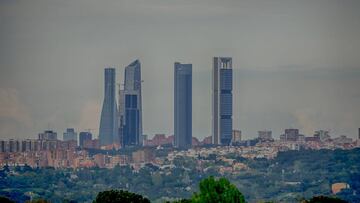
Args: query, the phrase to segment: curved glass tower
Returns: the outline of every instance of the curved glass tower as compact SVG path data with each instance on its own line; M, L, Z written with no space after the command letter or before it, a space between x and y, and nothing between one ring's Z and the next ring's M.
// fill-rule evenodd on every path
M115 93L116 93L115 88L116 88L115 83L115 68L105 68L105 79L104 86L105 84L104 93L104 99L102 109L100 122L99 137L100 142L101 146L113 144L114 142L118 142L118 122L117 120L118 116L117 111L117 107Z
M175 147L182 149L186 149L191 148L192 144L192 64L181 64L176 62L174 65L174 129Z

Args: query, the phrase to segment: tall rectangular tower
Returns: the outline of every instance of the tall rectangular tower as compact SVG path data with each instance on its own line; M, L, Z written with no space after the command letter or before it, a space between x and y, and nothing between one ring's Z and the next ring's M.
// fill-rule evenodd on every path
M116 100L115 95L116 91L115 90L115 68L105 68L105 77L104 86L105 84L104 93L104 98L101 115L100 124L99 134L100 144L103 146L112 144L118 140L118 116Z
M232 73L232 57L213 57L212 92L212 103L213 107L212 116L212 128L213 144L229 145L231 143L232 135Z
M176 62L174 65L174 135L175 147L183 149L191 148L192 142L192 64L183 64Z
M125 69L125 82L124 89L122 95L123 100L124 98L123 105L123 109L121 114L123 115L123 119L122 123L123 127L123 145L142 145L142 140L140 140L142 133L142 105L141 82L142 84L141 75L141 65L139 60L135 60L135 61L128 65Z

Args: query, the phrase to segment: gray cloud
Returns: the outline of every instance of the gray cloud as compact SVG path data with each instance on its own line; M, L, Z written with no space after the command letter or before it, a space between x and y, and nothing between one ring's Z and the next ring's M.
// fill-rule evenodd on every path
M18 91L16 89L8 88L0 88L0 135L5 136L11 136L15 132L17 133L16 137L20 137L27 134L25 133L33 127L33 122L30 114L27 107L20 100Z
M254 137L259 129L273 129L276 136L288 127L297 127L309 134L313 128L332 129L334 134L347 134L354 137L360 122L359 102L360 60L360 2L356 0L343 1L339 0L309 1L281 0L274 1L256 0L237 1L231 0L220 1L214 0L185 1L143 0L99 1L91 0L63 1L47 0L6 0L0 2L0 88L16 89L17 96L26 110L32 125L24 130L15 126L6 133L1 133L0 137L32 137L49 125L61 134L66 127L89 128L98 128L98 116L103 94L103 68L108 65L116 66L118 81L122 80L124 67L137 57L141 60L144 81L143 96L144 132L150 135L157 133L173 133L173 62L193 63L194 135L200 137L210 135L211 113L211 56L233 56L235 70L234 127L242 129L246 137ZM2 116L1 126L15 125L12 116Z

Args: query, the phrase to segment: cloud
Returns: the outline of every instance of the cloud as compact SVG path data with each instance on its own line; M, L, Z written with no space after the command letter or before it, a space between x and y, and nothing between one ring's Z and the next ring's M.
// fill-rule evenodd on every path
M24 132L25 134L29 128L30 130L33 126L32 118L27 108L22 102L20 98L19 93L17 89L11 88L0 88L0 121L1 119L0 126L0 138L8 138L21 137Z
M193 63L193 135L201 138L211 134L211 56L232 56L234 67L234 128L240 129L246 137L254 137L259 129L272 129L275 136L283 132L283 128L305 126L308 132L312 127L305 123L310 118L316 128L335 129L342 134L352 135L360 121L358 106L360 99L358 87L360 79L359 64L360 30L358 25L360 1L347 1L343 3L323 1L265 1L232 0L220 1L214 0L184 1L142 0L130 1L126 0L101 2L94 0L64 1L49 0L19 1L0 1L1 32L0 39L0 87L15 87L21 94L20 102L27 106L23 110L31 113L31 120L18 117L7 105L1 107L7 116L0 118L0 126L13 126L14 132L33 121L36 126L21 137L26 138L44 130L48 125L60 134L68 127L78 127L78 131L88 128L98 130L101 104L103 96L103 67L107 64L113 64L122 70L117 72L117 78L123 78L123 67L137 57L142 61L143 95L143 132L150 135L157 133L173 134L173 62ZM312 114L307 108L314 110L317 114ZM292 112L299 108L296 117Z

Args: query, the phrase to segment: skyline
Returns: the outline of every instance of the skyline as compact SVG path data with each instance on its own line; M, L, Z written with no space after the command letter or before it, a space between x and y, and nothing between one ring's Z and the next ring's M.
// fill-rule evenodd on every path
M49 126L60 134L67 128L75 128L78 132L88 128L98 129L102 96L102 75L104 66L115 66L118 80L122 82L124 67L138 57L142 61L143 91L143 133L151 136L157 133L173 134L173 62L185 61L193 64L193 136L200 138L211 135L211 57L216 56L228 56L233 58L234 70L233 86L234 104L233 127L242 131L244 139L256 137L258 130L268 129L273 131L273 136L277 137L287 128L299 128L302 133L311 135L314 131L320 129L331 130L332 135L347 135L356 139L360 120L360 109L356 107L360 101L360 56L360 26L359 1L327 1L307 2L285 1L229 1L167 2L157 1L125 1L100 3L93 1L89 3L42 1L0 1L1 30L0 40L0 138L21 138L34 137ZM97 129L92 134L98 135Z

